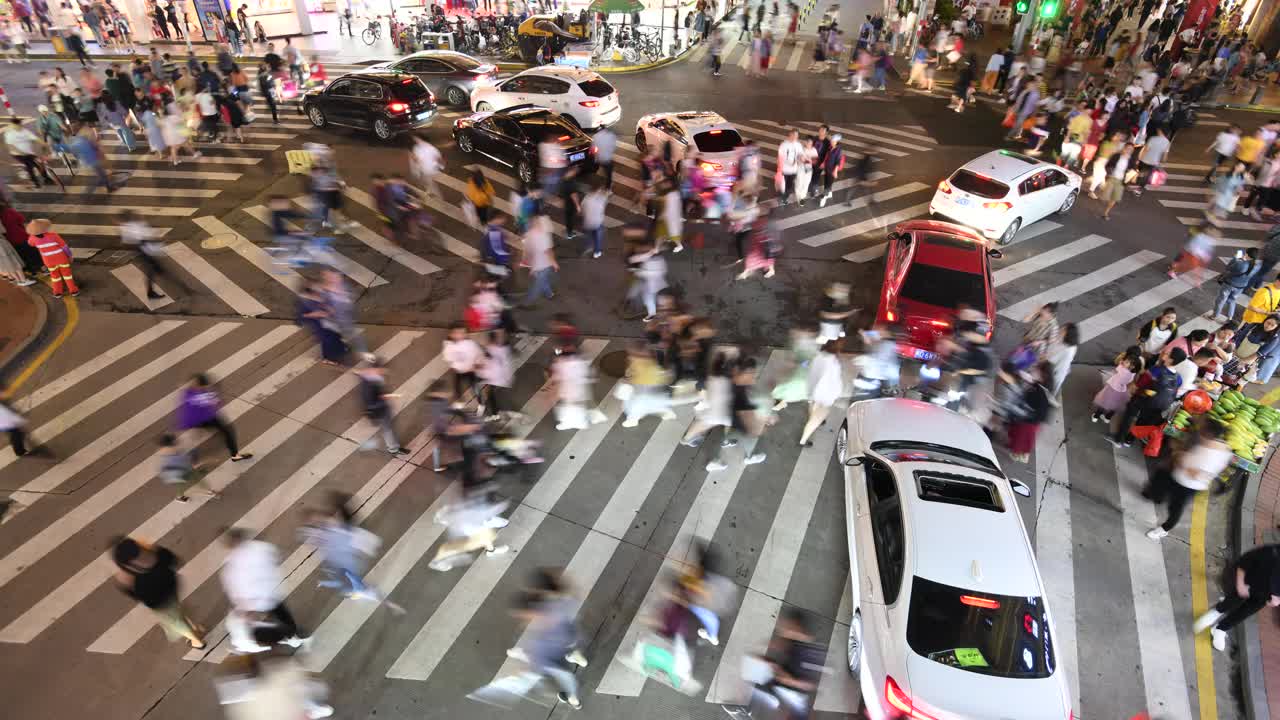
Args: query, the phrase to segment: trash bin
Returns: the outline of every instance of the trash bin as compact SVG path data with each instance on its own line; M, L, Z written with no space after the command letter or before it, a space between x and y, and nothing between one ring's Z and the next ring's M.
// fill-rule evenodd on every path
M64 40L61 35L54 33L50 37L54 53L57 54L65 54L70 52L66 45Z

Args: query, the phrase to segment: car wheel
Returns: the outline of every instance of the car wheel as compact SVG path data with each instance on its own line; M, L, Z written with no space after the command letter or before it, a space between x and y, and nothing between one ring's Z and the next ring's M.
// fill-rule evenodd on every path
M1073 208L1078 196L1078 191L1072 190L1064 200L1063 204L1061 206L1057 211L1058 214L1066 214Z
M481 102L476 105L476 112L489 112L493 110L493 108L491 104L487 102Z
M535 179L534 167L532 161L525 159L519 162L517 166L517 173L521 181L527 185L531 185Z
M384 118L377 118L373 124L373 129L375 134L379 140L386 141L390 140L395 135L389 123Z
M468 134L464 132L458 136L457 141L459 149L465 153L470 153L474 151L474 148L472 140Z
M468 94L459 87L453 86L447 89L446 94L446 99L449 104L456 106L465 105L468 100Z
M847 458L848 436L847 420L839 430L836 442L836 451L839 462L843 465Z
M997 240L998 244L1003 245L1007 245L1013 240L1021 226L1021 219L1019 218L1011 222L1003 234Z
M317 106L311 105L307 112L308 118L315 128L323 128L327 123L327 119L321 109Z
M646 140L644 132L641 130L637 130L635 137L635 146L640 152L644 152L647 150L646 145Z
M862 642L862 627L860 610L854 613L850 623L849 630L847 651L848 665L850 673L856 676L859 672L861 660Z

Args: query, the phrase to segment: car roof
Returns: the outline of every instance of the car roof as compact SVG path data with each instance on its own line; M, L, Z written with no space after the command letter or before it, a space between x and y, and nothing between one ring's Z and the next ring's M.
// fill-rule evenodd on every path
M381 69L372 71L358 71L347 73L334 80L338 80L349 77L357 79L372 80L385 84L391 84L410 77L417 77L410 74L394 70Z
M599 74L593 71L576 67L556 65L547 65L527 69L516 76L545 75L554 76L577 82L599 79L603 79Z
M910 530L911 554L914 575L958 588L1009 596L1040 596L1043 592L1037 573L1035 560L1021 524L1020 511L1006 481L984 473L946 464L923 462L895 464L904 510ZM974 478L994 483L1004 503L1004 512L920 498L915 479L915 472L930 472Z
M1054 166L1027 155L1008 150L994 150L967 162L961 169L1008 184L1015 182L1034 172Z
M477 62L483 62L464 53L451 50L432 49L419 51L403 57L400 61L417 58L425 58L449 60L449 59L462 58L473 60Z
M559 114L547 108L540 106L528 104L509 107L505 109L494 111L490 114L500 116L507 116L513 119L517 120L544 115L555 115L559 118Z

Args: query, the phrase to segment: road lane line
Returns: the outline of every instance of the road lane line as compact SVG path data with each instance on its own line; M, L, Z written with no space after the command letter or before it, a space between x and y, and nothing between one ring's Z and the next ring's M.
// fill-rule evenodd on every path
M1094 338L1156 307L1161 306L1194 288L1185 276L1169 280L1089 318L1078 324L1082 343ZM1215 271L1204 271L1201 278L1206 282L1211 281L1220 274Z
M789 72L796 72L799 68L799 66L805 55L806 41L801 40L796 42L794 49L785 69Z
M846 138L853 136L877 143L882 147L885 143L892 147L900 148L915 152L928 152L936 148L921 145L917 143L860 129L868 126L858 125L847 127L828 124L832 132L841 134ZM808 121L801 123L815 128L820 122ZM911 153L902 153L906 156Z
M57 226L58 233L64 233L68 236L103 236L118 237L123 233L120 225L90 225L65 223L59 222ZM152 228L153 237L162 237L168 234L171 228Z
M280 144L267 144L200 141L192 143L193 147L234 151L257 151L270 152L279 149ZM100 141L101 145L109 147L123 147L124 145L119 139L103 137Z
M388 284L387 280L376 273L357 262L348 258L332 248L325 250L327 263L352 280L356 284L367 288ZM271 224L270 210L264 206L260 205L241 209L247 214L270 228ZM294 222L287 222L287 227L293 232L306 232Z
M1270 223L1241 221L1220 220L1213 223L1222 228L1247 230L1268 231L1275 225ZM1177 218L1181 224L1191 226L1199 226L1206 222L1204 217L1180 217Z
M245 317L254 317L268 313L269 309L244 290L187 245L181 242L174 242L165 246L165 253L207 289L236 313Z
M79 214L100 214L117 215L132 211L142 216L188 217L196 212L199 208L167 206L75 204L43 203L17 203L14 208L29 213L38 212L45 216L51 216L58 213Z
M278 262L263 249L212 215L192 218L192 221L209 235L230 235L231 239L225 245L291 292L296 294L305 282L301 276L286 265Z
M907 208L835 229L806 238L801 238L801 242L812 247L819 247L843 240L857 237L863 234L884 228L928 213L930 203L926 202L917 204Z
M219 156L202 155L199 159L184 159L183 162L193 162L199 164L253 165L261 164L262 158L254 157ZM169 157L157 157L150 155L136 155L124 153L107 153L103 155L109 160L126 162L159 163L171 164ZM120 194L120 189L116 189L116 194ZM117 167L117 170L126 169Z
M211 189L167 188L160 188L133 186L126 185L115 189L111 195L118 197L124 196L135 197L180 198L194 198L209 199L217 196L223 191ZM47 188L12 187L11 192L21 195L32 194L51 194ZM86 202L94 199L94 195L85 195Z
M1082 295L1103 286L1129 276L1164 257L1161 253L1148 250L1144 250L1085 274L1067 282L1048 289L1000 310L1000 315L1020 321L1034 310L1050 302L1063 302Z
M1076 621L1076 599L1074 581L1074 544L1072 538L1070 475L1062 412L1054 412L1037 435L1035 453L1037 485L1035 496L1038 500L1034 532L1036 557L1056 633L1055 645L1060 662L1066 671L1072 705L1077 717L1081 711L1078 656L1078 633Z
M996 287L1025 277L1109 243L1109 239L1095 234L1091 234L1067 244L1044 251L1019 262L1005 267L993 273L993 280Z
M903 184L890 187L854 198L851 206L848 202L836 202L822 207L777 219L774 224L779 231L832 217L876 203L892 200L906 195L931 189L931 186L916 182L908 182ZM868 175L868 180L873 182L891 177L888 173L877 171ZM833 193L837 191L833 188Z
M859 123L857 127L862 127L876 130L876 131L898 135L912 140L918 142L935 145L939 144L937 140L921 132L911 132L888 126L876 124ZM918 128L920 126L905 126Z
M0 642L27 643L40 634L107 580L116 571L108 553L103 553L0 632ZM278 447L354 390L358 384L353 374L343 374L307 399L304 403L245 446L243 450L260 458ZM194 492L187 503L172 502L159 510L140 526L125 535L159 540L206 504L212 497ZM252 459L236 463L224 460L203 478L213 492L220 492L254 467L258 460ZM390 359L409 346L421 333L402 330L376 351L379 356ZM143 613L126 615L114 628L140 628L139 637L151 626ZM133 471L154 477L154 467L137 466ZM112 634L118 648L126 639ZM188 585L184 588L186 593L194 592L195 587Z
M173 302L172 296L157 283L153 283L154 287L160 291L162 296L158 298L151 298L147 296L147 283L144 273L135 265L131 263L111 270L112 274L129 292L135 296L147 310L154 311Z
M822 712L835 712L853 716L861 707L861 697L858 679L849 672L847 639L853 612L852 606L851 577L847 574L835 622L828 642L824 674L820 677L812 709Z

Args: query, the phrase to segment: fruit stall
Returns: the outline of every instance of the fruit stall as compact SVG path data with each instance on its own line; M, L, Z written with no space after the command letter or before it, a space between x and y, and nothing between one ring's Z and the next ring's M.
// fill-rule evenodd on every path
M1227 429L1224 440L1234 452L1233 467L1245 474L1260 471L1258 462L1263 458L1276 431L1280 429L1280 411L1260 403L1236 390L1228 390L1221 393L1216 400L1203 391L1193 391L1185 396L1181 405L1170 419L1164 431L1166 435L1179 437L1191 427L1196 416L1203 415L1224 425Z

